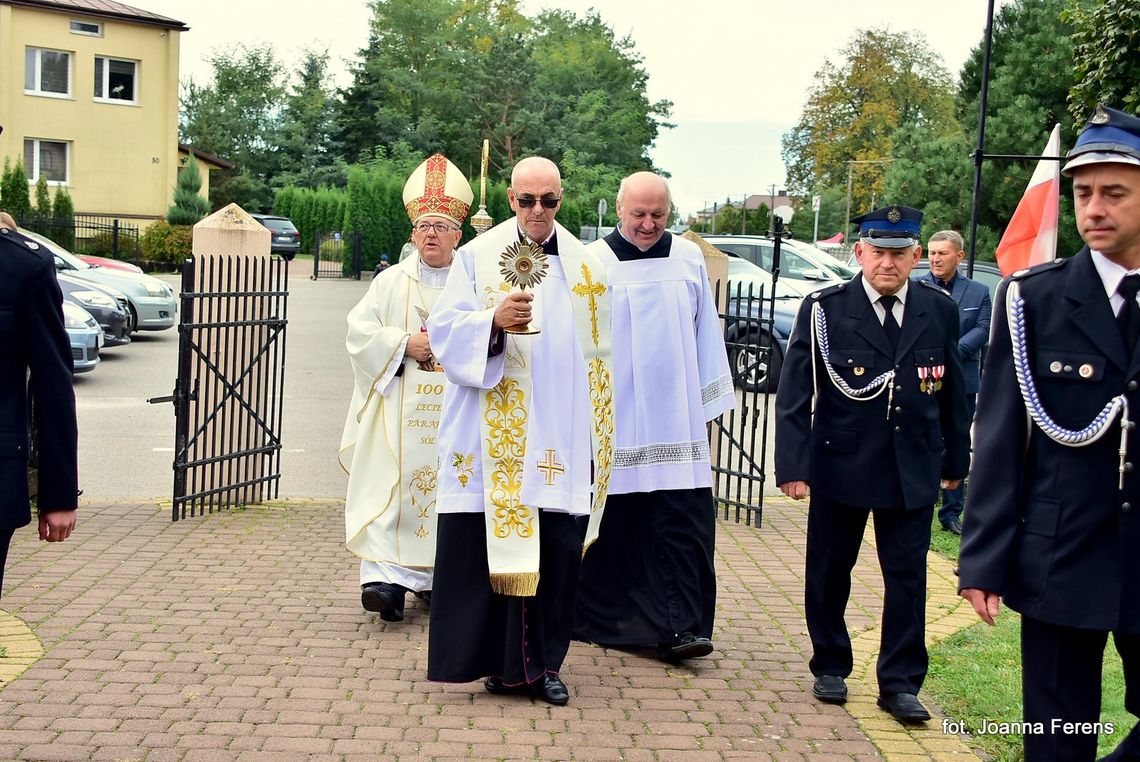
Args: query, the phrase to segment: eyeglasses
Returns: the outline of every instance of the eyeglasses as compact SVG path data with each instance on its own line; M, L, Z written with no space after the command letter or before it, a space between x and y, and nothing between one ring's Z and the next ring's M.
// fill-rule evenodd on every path
M422 222L414 225L414 230L422 234L426 234L430 232L434 232L440 235L457 230L454 227L445 223L430 223Z
M533 208L537 201L544 209L553 209L557 207L560 201L560 197L546 196L539 198L532 196L516 196L516 201L519 207L526 209Z

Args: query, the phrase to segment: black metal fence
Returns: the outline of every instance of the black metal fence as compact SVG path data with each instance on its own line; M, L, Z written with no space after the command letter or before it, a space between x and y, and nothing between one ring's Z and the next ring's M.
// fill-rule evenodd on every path
M174 401L176 421L172 520L277 497L280 479L280 456L288 293L287 286L288 263L280 258L207 257L188 258L183 264L177 383L173 395L151 401Z
M363 244L362 235L358 232L345 233L337 232L328 232L315 235L314 250L313 273L311 279L316 280L320 278L348 278L360 280L363 258Z
M77 213L69 217L41 217L30 215L18 221L21 226L45 236L75 254L102 256L116 259L131 260L141 258L138 226L122 223L119 218L81 213Z
M787 334L783 319L778 319L771 291L759 286L734 284L729 286L723 314L726 346L736 388L737 406L710 423L709 431L713 470L713 490L716 503L724 518L759 526L762 520L768 439L767 434L770 409L773 399L769 392L776 390ZM717 301L721 303L718 288Z

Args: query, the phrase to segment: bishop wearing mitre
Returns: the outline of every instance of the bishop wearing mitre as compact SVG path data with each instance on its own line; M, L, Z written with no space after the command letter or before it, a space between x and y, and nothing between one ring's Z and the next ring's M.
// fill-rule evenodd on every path
M430 605L436 544L437 437L446 381L425 325L445 284L474 194L464 175L444 156L436 153L417 167L405 184L402 198L411 222L415 253L376 275L363 299L349 312L346 344L354 375L354 389L343 432L339 460L349 475L345 512L346 547L360 558L361 603L389 623L402 621L408 591Z

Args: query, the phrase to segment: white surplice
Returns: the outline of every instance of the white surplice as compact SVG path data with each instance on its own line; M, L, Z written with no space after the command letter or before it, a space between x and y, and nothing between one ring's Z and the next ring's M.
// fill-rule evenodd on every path
M604 262L613 293L612 326L617 445L609 493L614 494L707 487L711 485L710 454L706 423L735 406L735 393L723 337L723 331L700 248L685 239L673 235L669 257L619 261L603 238L587 247Z
M518 238L518 227L509 221L476 238L456 253L449 278L429 321L432 346L451 384L446 388L439 437L438 512L483 512L485 499L480 422L485 392L500 382L506 362L520 362L519 343L529 341L532 385L520 503L545 510L584 515L590 512L592 406L588 395L587 374L574 322L569 290L559 256L550 256L547 277L533 290L532 321L542 332L536 335L518 336L506 335L504 353L489 357L494 307L488 307L490 295L476 294L474 256L495 256ZM559 227L558 240L570 234Z
M403 385L410 383L411 371L396 375L401 366L417 367L405 358L407 340L423 326L415 307L430 311L441 292L449 269L428 267L416 254L387 269L373 279L367 293L348 314L347 346L354 374L354 389L343 432L338 461L350 476L345 511L347 548L361 558L361 583L388 581L416 591L431 589L431 566L434 555L434 531L422 537L400 536L401 518L401 490L407 488L408 475L402 465L401 436ZM437 373L428 375L443 383L443 373Z

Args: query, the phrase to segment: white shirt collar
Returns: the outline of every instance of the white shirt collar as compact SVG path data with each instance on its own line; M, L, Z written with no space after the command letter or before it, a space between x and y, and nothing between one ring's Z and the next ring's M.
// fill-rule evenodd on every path
M861 277L860 280L874 312L880 323L884 322L886 314L886 308L879 300L882 295L871 286L865 277ZM898 300L894 305L892 311L896 324L901 327L905 309L905 304L909 288L909 277L894 295Z
M1101 280L1114 312L1118 312L1120 307L1123 303L1123 297L1116 292L1124 277L1131 274L1140 274L1140 270L1127 270L1121 265L1109 259L1099 251L1091 250L1091 255L1094 266Z
M864 276L860 280L869 300L873 304L879 304L878 300L883 295L876 291ZM906 300L909 287L909 277L903 284L899 291L894 294L898 299L899 305L905 305Z

